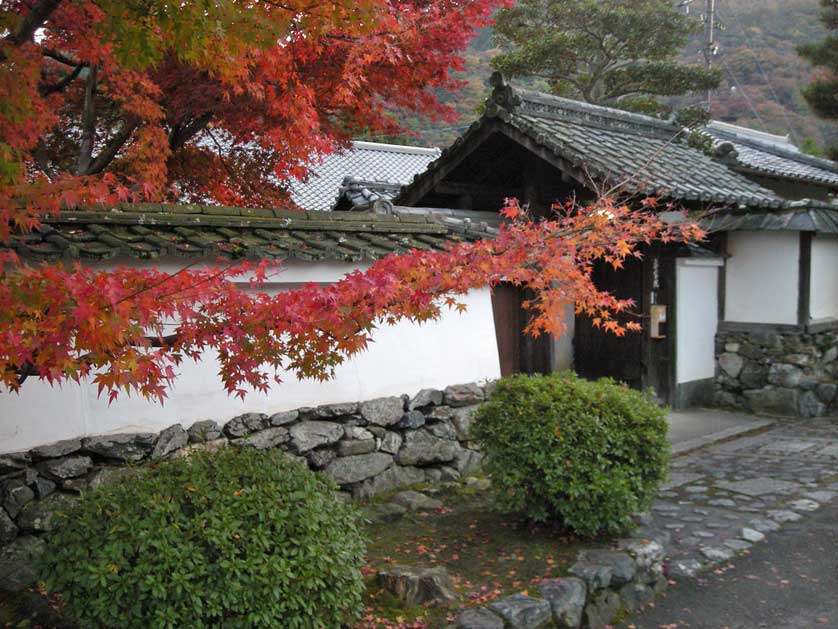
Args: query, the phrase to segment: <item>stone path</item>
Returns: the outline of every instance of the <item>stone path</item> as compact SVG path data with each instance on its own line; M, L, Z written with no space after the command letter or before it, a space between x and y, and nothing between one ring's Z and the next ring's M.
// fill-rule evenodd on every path
M771 544L771 534L785 523L800 520L838 496L838 418L821 418L792 422L782 422L768 432L709 447L673 461L671 479L661 490L650 511L642 515L640 534L664 542L668 555L667 571L670 576L693 576L713 564L728 561L737 554L764 540Z

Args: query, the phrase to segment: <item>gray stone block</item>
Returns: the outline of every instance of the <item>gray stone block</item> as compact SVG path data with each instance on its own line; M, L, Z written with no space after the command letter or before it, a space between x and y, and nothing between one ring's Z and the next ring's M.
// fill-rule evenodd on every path
M404 413L404 407L403 400L399 397L389 397L379 398L361 403L359 409L362 417L371 424L382 426L390 426L398 423Z
M447 463L455 460L458 453L461 449L458 443L445 439L438 438L423 430L407 432L404 442L396 457L396 462L400 465L428 465L436 463Z
M456 590L450 577L444 568L417 568L396 566L379 571L377 577L380 586L395 596L406 607L414 607L422 605L430 607L445 607L450 606L457 602Z
M467 609L461 613L457 620L456 629L504 629L504 624L503 620L491 611L485 608Z
M408 410L416 410L429 407L442 405L443 401L443 392L436 389L421 389L410 401L408 405Z
M23 536L16 539L10 544L0 549L0 591L15 593L34 583L37 578L35 563L44 552L45 544L44 540L33 536Z
M334 422L320 421L305 421L294 425L290 429L290 433L292 444L295 449L300 455L321 446L337 443L344 435L344 428L339 424Z
M187 430L189 443L204 443L216 440L223 435L220 426L213 420L202 420L192 424Z
M482 403L485 399L485 395L483 389L476 384L472 383L471 384L453 385L446 388L444 392L444 404L451 407L462 407Z
M383 453L378 452L362 455L337 458L325 468L325 473L329 476L338 484L342 485L360 482L382 473L393 464L393 456Z
M53 479L57 479L61 480L78 477L83 475L90 471L93 467L93 462L91 458L87 456L71 456L62 458L46 460L38 464L38 470Z
M739 375L744 365L744 359L738 354L726 352L722 354L718 357L718 363L722 370L731 378L736 379Z
M65 456L73 453L79 450L82 444L80 439L69 439L50 444L39 446L30 450L29 453L34 461Z
M581 623L587 595L587 587L583 580L572 577L549 580L539 585L538 589L543 598L550 603L553 618L558 627L562 629L577 629Z
M188 434L180 424L174 424L161 432L152 452L151 459L154 460L162 458L185 446L188 441Z
M158 436L153 433L128 433L124 434L105 435L85 438L82 442L83 452L92 453L104 458L127 462L136 462L141 460L149 454L154 446Z
M549 602L543 599L538 599L520 594L516 594L490 604L489 608L504 619L506 628L515 629L539 629L550 626L552 620L552 611Z

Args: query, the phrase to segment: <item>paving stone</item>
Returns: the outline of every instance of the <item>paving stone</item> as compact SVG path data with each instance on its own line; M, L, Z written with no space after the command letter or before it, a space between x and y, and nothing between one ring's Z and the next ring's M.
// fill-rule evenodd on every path
M745 540L752 543L757 543L765 540L765 534L751 528L745 527L741 531L741 537Z
M695 531L694 534L697 537L701 538L708 539L716 537L715 533L711 533L706 531Z
M769 511L768 514L769 517L777 522L793 522L801 520L802 516L792 511L786 510L777 510L773 511Z
M831 491L827 491L824 490L820 491L806 492L802 495L805 497L820 503L825 503L831 501L838 493Z
M752 544L746 541L738 539L728 539L723 542L724 545L733 550L737 552L741 552L750 549L752 546Z
M700 560L693 558L675 560L669 563L667 571L668 575L673 576L695 577L702 569L704 565Z
M752 496L760 496L777 492L782 493L789 492L799 488L800 484L766 477L756 478L733 482L721 482L716 485L734 492Z
M705 546L700 548L700 552L709 560L713 562L722 562L730 560L734 557L734 552L730 548Z
M780 529L780 525L776 522L772 520L760 518L750 519L748 523L750 528L762 533L774 532Z
M705 493L708 489L708 487L704 486L688 486L690 487L686 487L685 491L688 493L692 494L699 493Z
M736 502L729 499L724 498L711 500L707 503L711 506L724 507L737 507Z
M667 491L674 488L694 482L705 477L701 474L686 472L671 472L669 481L664 483L659 487L663 491Z
M790 502L788 505L789 508L798 511L802 511L811 512L819 509L821 505L816 501L804 498Z
M780 440L769 444L768 444L759 450L763 453L780 454L796 454L812 448L818 445L818 442L810 441L800 441L796 440L788 441Z

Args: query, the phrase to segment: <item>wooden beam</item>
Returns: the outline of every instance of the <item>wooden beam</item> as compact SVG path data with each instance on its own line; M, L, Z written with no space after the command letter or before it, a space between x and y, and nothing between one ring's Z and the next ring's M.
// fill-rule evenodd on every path
M799 273L798 296L798 326L807 326L810 321L811 272L812 232L800 232L799 249Z

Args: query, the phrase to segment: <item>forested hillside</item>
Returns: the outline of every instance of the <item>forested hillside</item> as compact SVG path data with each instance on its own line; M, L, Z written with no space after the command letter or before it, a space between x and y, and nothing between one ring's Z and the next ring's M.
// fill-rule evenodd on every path
M723 82L712 98L712 113L714 118L779 134L790 134L796 143L821 146L838 142L838 127L819 120L812 115L800 92L812 77L812 69L796 52L796 45L823 37L824 31L818 19L820 9L817 0L717 0L719 28L717 32L719 47L716 64L723 72ZM417 119L405 120L406 125L416 133L415 137L397 139L413 144L445 146L458 136L476 117L475 111L487 95L486 81L491 72L490 60L494 53L491 29L486 29L472 44L465 56L467 65L462 77L467 83L461 92L443 97L457 108L459 119L455 122L431 123ZM685 60L702 64L700 37L684 51ZM703 0L693 0L693 13L699 15ZM695 103L702 99L697 96L690 100L680 100L676 105Z

